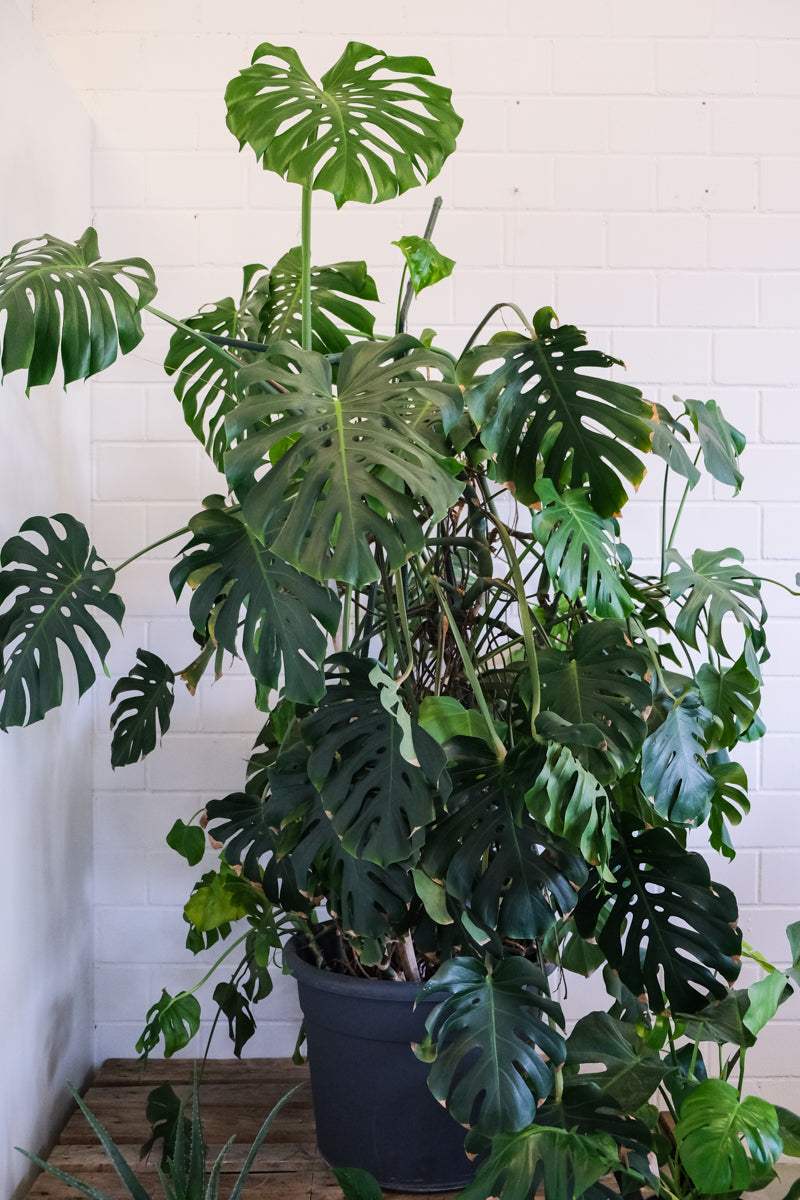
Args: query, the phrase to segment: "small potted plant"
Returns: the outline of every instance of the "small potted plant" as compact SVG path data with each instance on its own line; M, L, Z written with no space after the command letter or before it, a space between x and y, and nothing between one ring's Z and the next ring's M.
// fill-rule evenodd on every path
M780 1152L798 1148L795 1117L743 1094L730 1075L791 987L791 971L737 988L743 946L735 900L686 837L701 828L712 851L734 857L730 828L749 810L744 769L729 757L739 743L760 737L761 665L767 655L762 582L735 548L679 550L679 516L702 471L738 491L744 440L711 399L656 406L612 373L618 363L544 306L530 318L513 304L491 304L458 356L438 346L430 329L412 337L402 285L393 333L374 333L374 285L363 262L314 266L310 247L313 192L327 189L338 204L383 202L437 175L462 124L425 59L396 58L354 42L318 85L292 49L264 43L226 92L229 129L262 166L301 188L302 241L272 268L245 267L241 298L221 300L182 322L154 308L155 276L145 261L102 262L93 229L73 244L50 237L19 243L0 263L3 371L27 370L29 387L51 379L60 356L66 382L87 378L139 344L143 309L175 327L165 364L189 425L225 478L184 529L170 583L187 602L199 654L177 671L147 651L114 689L114 765L137 761L167 732L177 673L193 688L231 653L248 663L263 723L244 787L208 805L201 826L177 822L168 840L193 863L202 857L207 829L221 853L220 867L200 879L186 907L190 949L242 946L242 962L215 993L239 1051L254 1027L251 1005L270 991L270 966L288 930L303 934L294 969L322 983L324 1012L356 980L374 995L419 995L417 1059L403 1051L449 1114L460 1167L464 1125L469 1150L488 1155L468 1195L526 1197L543 1181L549 1195L607 1195L605 1173L623 1195L648 1183L678 1196L733 1193L765 1184ZM34 517L3 547L0 577L0 724L6 728L40 719L62 699L59 645L86 691L109 644L98 614L122 620L116 578L72 517ZM638 570L624 541L624 510L650 465L665 475L663 529L654 569ZM163 995L150 1011L139 1050L175 1052L198 1030L200 1008L194 994ZM586 1015L568 1038L554 986L562 973L604 970L611 1009ZM399 241L409 296L449 274L454 265L433 247L430 227ZM377 1118L404 1161L406 1177L367 1158L363 1163L392 1186L441 1187L464 1180L419 1178L403 1117ZM351 1099L362 1093L350 1040L358 1016L334 1035L333 1072ZM732 1044L718 1080L708 1080L699 1042ZM498 312L510 327L478 340ZM311 1069L327 1056L311 1035ZM730 1167L706 1170L709 1149ZM668 1126L649 1099L660 1090ZM682 484L674 506L666 479Z

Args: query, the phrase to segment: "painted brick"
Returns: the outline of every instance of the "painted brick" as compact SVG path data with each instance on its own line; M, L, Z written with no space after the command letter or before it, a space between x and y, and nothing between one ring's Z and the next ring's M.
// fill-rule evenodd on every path
M563 152L565 147L570 147L573 153L599 154L609 149L609 103L601 99L591 102L586 98L561 96L511 102L507 106L507 142L509 150L532 153Z
M623 333L614 333L612 340L612 353L625 361L628 369L626 378L637 381L637 386L644 386L645 382L655 383L666 382L670 388L688 390L687 385L697 389L710 377L711 341L709 334L695 330L654 329L650 330L627 330Z
M670 271L660 274L658 285L658 308L659 320L666 324L710 327L731 326L753 327L758 321L758 281L753 274L726 272L707 273L702 271Z
M762 427L764 440L780 443L800 443L800 389L789 388L785 389L764 389L762 401Z
M797 792L798 768L797 733L790 735L772 735L768 744L764 746L761 778L760 783L766 789L773 791L783 790ZM796 673L800 665L795 657L793 664Z
M761 884L761 900L767 904L795 904L800 910L800 850L773 851L765 856Z
M657 170L658 207L667 210L721 212L754 212L758 205L758 161L754 156L737 158L705 155L690 157L679 155L670 155L659 159Z
M113 258L143 257L152 264L180 266L196 260L194 215L185 211L161 211L125 209L98 209L96 222L99 240L104 257Z
M616 271L604 270L588 272L559 271L556 310L564 321L583 327L587 324L607 324L617 327L627 325L653 325L656 318L656 278L650 271Z
M107 1021L114 1022L121 1021L142 1022L150 1003L146 974L139 967L122 964L97 964L94 973L94 1000L96 1009L104 1014ZM129 1050L126 1055L130 1056L133 1051Z
M573 0L568 9L561 6L544 6L536 10L535 23L532 27L530 5L527 0L508 0L508 25L510 33L532 30L537 37L548 37L568 34L577 29L584 35L601 35L611 32L611 5L599 5L593 0Z
M610 149L615 153L642 154L705 154L709 147L709 123L708 106L703 99L668 98L640 96L634 98L613 100L610 105Z
M746 0L713 0L713 31L721 35L732 36L785 39L800 36L800 14L793 5L788 6L781 0L763 0L756 9Z
M552 209L554 202L554 162L552 156L542 154L532 155L495 153L487 154L460 155L453 164L453 194L455 202L460 209L498 209L509 210ZM445 237L447 220L445 215L440 236Z
M246 735L219 735L215 732L200 739L187 735L177 735L165 741L160 753L146 760L146 774L149 787L157 791L180 791L189 786L225 793L240 790L244 783L246 759L251 749L251 738Z
M688 29L697 37L711 31L711 7L707 0L698 3L693 0L679 0L667 10L655 5L642 5L633 0L611 0L612 26L614 33L623 36L654 37L684 37Z
M655 161L650 156L586 156L570 154L557 156L555 160L555 206L558 211L627 211L653 210L655 201Z
M183 151L196 140L198 119L197 112L189 95L142 91L135 93L110 90L87 92L82 98L93 120L97 147L112 150L142 150L171 149Z
M747 384L772 386L796 384L798 356L800 352L800 333L795 331L751 330L736 332L722 330L714 334L715 379L723 383ZM764 499L774 498L765 494Z
M595 95L646 94L655 90L655 55L653 42L626 38L604 39L580 37L571 32L569 36L555 40L553 54L553 89L555 93L575 95Z
M694 95L713 94L731 94L738 95L756 92L757 57L755 44L748 40L716 37L711 43L706 39L683 38L660 41L656 47L657 75L658 90L663 92Z
M439 77L454 91L456 109L461 95L472 94L495 94L501 80L504 91L514 96L547 94L552 88L552 43L540 37L481 37L479 38L458 38L451 41L451 64L446 74L437 59L433 64Z
M142 444L137 445L109 444L98 447L95 465L95 493L98 499L115 501L132 500L174 500L195 498L197 494L197 453L192 445Z
M730 98L710 101L711 117L711 145L714 153L735 154L783 155L797 153L793 140L786 137L786 130L796 128L800 115L800 100L792 98L782 99L750 99Z
M133 93L139 90L144 76L141 38L114 33L97 32L90 22L82 32L73 34L66 33L48 41L49 50L69 82L78 91L95 91L109 89Z
M760 208L765 211L796 213L798 188L800 184L800 158L796 157L774 158L763 158L760 169L761 173Z
M179 154L159 152L146 158L146 205L150 208L227 209L243 205L246 193L246 176L252 168L250 163L229 153L210 154L198 152Z
M604 263L606 234L604 220L601 216L564 213L534 215L521 213L506 219L505 261L516 265L542 267L598 267Z
M762 95L776 95L791 96L800 94L800 79L797 68L798 60L798 44L795 38L781 37L780 39L756 42L758 78L758 92Z

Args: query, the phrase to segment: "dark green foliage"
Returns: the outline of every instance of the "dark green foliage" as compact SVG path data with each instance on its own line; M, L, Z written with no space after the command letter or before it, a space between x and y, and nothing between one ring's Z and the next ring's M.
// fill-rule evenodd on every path
M113 767L128 765L138 761L152 751L160 739L169 729L171 712L174 701L174 674L167 664L151 652L139 648L137 652L137 663L128 675L118 680L111 693L111 704L123 697L111 715L112 740L111 759Z

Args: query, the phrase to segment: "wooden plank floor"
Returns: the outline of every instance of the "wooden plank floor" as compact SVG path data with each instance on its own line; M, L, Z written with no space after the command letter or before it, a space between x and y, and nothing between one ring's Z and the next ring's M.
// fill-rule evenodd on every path
M221 1200L226 1199L250 1145L271 1108L293 1086L308 1079L307 1067L297 1067L289 1059L256 1059L248 1060L208 1060L200 1090L201 1115L211 1163L224 1143L235 1133L236 1141L226 1154L220 1191ZM331 1172L317 1152L310 1089L307 1082L280 1111L260 1151L241 1200L342 1200L342 1193ZM160 1146L148 1161L139 1162L139 1149L151 1133L145 1117L146 1096L158 1084L169 1081L178 1091L190 1092L193 1066L189 1060L151 1060L144 1074L136 1060L112 1059L102 1064L83 1099L116 1141L148 1191L160 1198L162 1194L155 1169ZM47 1161L98 1189L112 1200L121 1200L129 1196L81 1112L73 1113ZM35 1180L25 1200L82 1200L79 1191L42 1172ZM457 1192L430 1194L429 1200L453 1200ZM413 1200L401 1193L390 1193L394 1200Z

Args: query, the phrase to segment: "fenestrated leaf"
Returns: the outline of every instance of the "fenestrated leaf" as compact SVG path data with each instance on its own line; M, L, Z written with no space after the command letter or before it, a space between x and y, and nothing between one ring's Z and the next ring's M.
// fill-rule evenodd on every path
M533 317L537 338L505 339L467 352L459 363L459 381L467 387L467 407L480 428L482 441L496 458L495 474L499 481L513 484L517 499L528 506L536 501L537 460L541 459L543 476L551 480L557 489L578 488L588 481L588 496L592 507L601 517L612 517L628 499L623 480L638 488L646 470L641 460L629 447L646 454L650 449L652 411L639 390L625 384L586 372L619 365L619 360L588 348L585 334L573 326L552 327L553 310L544 308Z
M681 1163L699 1191L713 1194L745 1191L749 1188L753 1175L774 1167L782 1149L776 1112L771 1104L760 1098L749 1096L740 1099L736 1087L720 1079L707 1079L698 1085L683 1101L674 1132Z
M721 671L710 663L703 663L697 674L697 683L705 705L719 722L719 729L709 729L710 738L707 748L712 751L732 748L752 726L757 717L760 700L759 679L748 669L744 654L727 671Z
M698 435L706 468L713 477L735 488L735 494L739 492L743 478L738 466L738 459L745 449L746 441L744 435L726 420L716 402L712 400L705 402L688 399L682 402Z
M241 866L243 876L253 882L259 882L261 878L260 861L275 852L276 842L275 835L267 819L264 803L260 797L252 794L239 792L209 802L206 807L209 824L209 831L216 841L224 844L226 861L232 866Z
M537 719L537 730L548 739L569 746L575 755L601 783L609 783L630 768L644 740L646 729L641 713L651 705L651 688L644 680L647 670L646 658L628 642L625 626L609 620L583 625L575 634L571 652L552 647L540 651L538 656L542 694L542 710Z
M111 727L113 731L111 754L112 768L135 763L152 751L169 728L171 711L174 701L174 672L158 655L140 648L137 652L137 663L128 675L118 680L111 693L110 703L124 696L111 715Z
M356 300L377 301L379 295L363 261L351 261L311 268L311 320L312 350L325 354L341 352L352 340L341 326L367 337L373 336L374 316ZM260 314L260 339L266 343L286 341L300 345L302 322L301 304L302 288L302 263L300 247L294 247L279 260L270 273L268 293Z
M689 441L691 433L663 406L655 403L654 410L652 448L653 453L665 461L672 470L688 480L690 488L694 488L700 479L700 472L682 444Z
M476 743L482 754L449 767L454 792L448 802L449 812L427 835L420 866L430 878L443 883L456 911L464 915L487 936L526 939L542 936L553 925L557 913L565 915L572 910L587 870L582 858L530 817L523 802L531 780L541 764L541 755L509 755L500 763L483 743Z
M152 266L140 258L100 263L96 231L90 226L76 243L69 243L48 235L15 243L9 255L0 258L0 314L7 312L0 364L3 376L18 370L27 370L27 388L51 382L61 356L65 384L97 374L116 360L118 350L127 355L143 339L140 310L154 298L157 290Z
M397 862L406 862L423 843L427 828L436 816L438 787L446 783L444 752L430 735L409 719L400 702L397 684L380 664L348 654L338 654L330 662L341 672L329 686L316 711L301 721L302 738L309 747L308 776L320 794L323 807L346 851L384 867Z
M67 650L75 669L79 694L83 695L96 679L96 669L84 645L88 641L103 666L111 641L91 610L96 609L120 624L125 609L121 598L110 591L116 575L98 556L83 525L67 514L57 514L51 519L33 516L21 526L21 533L35 533L44 543L44 550L36 540L17 535L7 540L0 554L0 609L0 655L0 729L34 723L62 702L63 679L59 648Z
M592 1012L579 1020L567 1041L568 1063L603 1069L581 1073L581 1079L588 1079L612 1095L625 1111L634 1112L647 1103L671 1068L655 1051L649 1049L638 1035L634 1024L616 1019L604 1012Z
M451 274L455 265L453 260L441 254L429 239L411 235L407 235L392 243L400 248L406 262L410 279L416 296L426 287L434 285Z
M337 579L361 587L380 576L371 547L372 538L382 545L390 570L400 566L423 546L422 510L439 520L463 489L442 463L443 446L433 445L424 418L429 410L456 413L461 397L455 385L426 378L429 368L446 378L452 373L448 359L422 347L412 337L402 335L384 343L363 342L347 348L342 354L334 393L330 363L322 356L279 342L264 361L239 373L242 388L266 376L283 390L276 394L250 396L226 420L229 436L242 439L225 457L229 483L242 500L246 522L261 535L270 529L270 549L286 561L318 579ZM274 445L297 437L272 467L264 472Z
M201 1009L195 996L185 992L173 997L163 988L162 994L158 1002L150 1008L146 1016L147 1023L145 1029L135 1045L136 1052L145 1057L156 1047L163 1036L165 1057L170 1057L179 1050L184 1048L199 1030Z
M210 508L195 515L189 523L193 536L169 577L176 595L193 576L200 580L190 600L190 615L196 628L204 634L213 611L213 636L216 642L235 655L239 645L256 682L266 689L276 689L283 680L284 694L291 700L305 704L317 702L324 692L323 662L328 646L326 633L333 634L338 626L341 605L335 593L322 583L296 570L259 542L240 514Z
M727 824L739 825L742 819L750 810L750 803L747 794L747 777L742 765L729 761L726 751L718 751L709 755L709 768L715 783L715 791L712 799L709 817L709 840L712 847L731 860L735 857L735 851L732 844Z
M618 535L619 527L616 519L600 517L590 505L585 489L569 489L559 496L551 479L543 478L536 485L536 491L545 506L533 516L532 531L545 548L545 561L551 577L563 593L572 601L582 595L589 613L601 617L627 618L633 608L633 600L622 583L620 565L613 539Z
M553 1024L563 1028L563 1016L559 1005L548 997L545 977L540 967L522 957L510 957L500 961L492 972L472 958L454 958L446 961L420 991L419 1000L442 993L446 996L426 1019L427 1045L434 1044L437 1052L428 1077L429 1088L458 1122L469 1125L488 1136L523 1128L535 1119L537 1103L551 1092L554 1068L565 1061L565 1043Z
M235 1056L240 1058L243 1047L252 1037L256 1030L256 1023L247 997L238 989L233 981L227 980L219 983L214 990L213 999L228 1022L229 1037L232 1043Z
M610 856L613 833L608 795L596 778L588 772L567 747L552 745L548 750L545 762L532 788L526 793L525 802L529 811L544 827L576 848L587 862L606 868Z
M707 623L707 636L709 644L720 653L730 657L722 635L723 620L728 615L734 617L744 628L756 650L765 650L764 624L768 616L761 595L761 579L742 565L744 556L737 548L728 548L720 551L695 550L690 567L674 548L667 551L667 561L678 569L668 571L665 579L672 600L683 599L675 625L678 636L691 647L698 648L698 632L703 630L703 618Z
M223 418L237 404L236 377L240 366L253 360L254 353L238 348L234 351L200 341L183 329L175 329L164 363L165 373L175 376L174 393L181 403L187 425L206 449L219 471L223 471L223 454L228 447ZM260 316L271 277L260 264L250 264L244 268L242 293L238 302L229 297L204 307L196 314L183 320L185 325L203 335L254 341L260 340Z
M685 850L667 827L636 831L627 827L621 833L610 865L615 882L592 880L582 891L575 913L577 928L584 937L595 935L612 968L635 997L646 993L651 1010L661 1012L667 1007L684 1012L695 1012L713 999L723 999L740 970L741 934L736 926L737 908L734 895L720 883L712 883L708 867L701 855ZM605 922L598 930L598 918L604 911Z
M252 64L231 81L226 91L227 124L241 146L248 142L265 168L292 182L333 193L338 208L348 200L378 203L434 178L453 149L462 123L450 104L450 90L428 79L434 72L425 58L389 56L363 43L349 42L336 64L321 78L321 87L308 75L294 49L263 42L253 53Z
M674 824L691 827L701 824L709 813L716 786L707 764L705 748L706 731L712 716L703 706L697 692L691 692L671 708L666 719L645 741L642 748L642 788L659 815Z
M575 1200L586 1195L601 1177L620 1167L618 1149L613 1139L605 1133L584 1134L574 1131L535 1124L516 1133L503 1133L494 1139L490 1156L479 1168L475 1178L460 1194L460 1200L534 1200L537 1195L544 1195L550 1200Z

